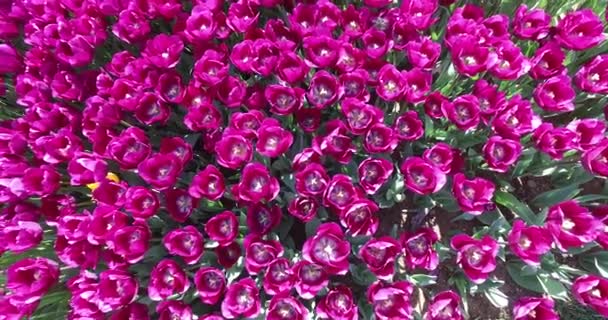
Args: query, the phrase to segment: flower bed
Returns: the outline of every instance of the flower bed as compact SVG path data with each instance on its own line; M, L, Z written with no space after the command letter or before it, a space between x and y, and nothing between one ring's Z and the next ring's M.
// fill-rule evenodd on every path
M486 1L414 0L315 1L269 0L208 1L14 0L0 6L0 153L0 319L198 319L202 320L241 319L556 319L568 304L608 317L608 184L608 143L604 107L608 101L608 45L604 31L604 7L594 1Z

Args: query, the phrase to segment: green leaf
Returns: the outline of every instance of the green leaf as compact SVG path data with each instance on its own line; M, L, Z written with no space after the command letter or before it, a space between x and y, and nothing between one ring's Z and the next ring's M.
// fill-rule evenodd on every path
M514 282L520 286L526 289L537 292L544 292L542 288L536 278L536 274L531 274L525 275L521 272L523 268L524 264L517 262L512 262L507 264L507 271Z
M521 271L524 269L524 263L512 262L507 264L507 271L515 283L526 289L540 293L545 293L556 299L567 300L568 296L567 290L562 283L552 278L546 273L539 269L539 271L535 274L525 274Z
M594 176L581 166L579 165L568 165L563 168L565 174L561 175L557 174L552 176L552 181L553 185L557 187L578 186L592 180Z
M521 270L521 274L524 276L528 276L535 275L538 273L538 267L529 265L527 265L527 264L523 266Z
M396 174L390 186L390 190L391 190L395 193L393 194L398 194L403 193L404 189L404 180L403 175L399 174Z
M363 265L353 263L350 266L350 271L354 282L362 286L366 287L370 285L376 281L376 276Z
M374 313L372 305L368 302L367 298L366 298L363 294L358 303L358 307L360 315L361 315L360 319L372 319Z
M568 249L568 254L573 255L578 255L588 251L596 247L596 244L593 242L589 243L588 243L581 247L577 247Z
M537 278L542 287L544 292L556 299L563 300L568 300L568 292L565 286L560 282L556 280L551 278L547 275L537 275Z
M525 150L520 157L513 171L511 176L514 177L518 177L522 175L523 175L533 162L537 153L537 152L534 148L530 148L530 149Z
M313 236L316 232L322 221L317 218L313 218L311 221L307 222L305 226L305 230L307 237L309 237Z
M580 256L579 259L580 266L584 269L588 271L599 275L605 278L608 278L608 251L599 251L601 252L588 253Z
M467 132L465 133L461 131L458 131L451 134L454 139L452 145L460 149L464 149L483 143L487 140L487 136L479 133L480 132Z
M295 179L293 174L288 174L290 175L285 175L281 176L281 179L286 186L291 190L289 191L295 192Z
M462 303L464 312L465 314L465 318L468 318L468 313L469 309L468 306L469 306L467 297L468 295L468 280L466 280L462 274L456 275L458 276L453 277L448 280L449 283L455 285L462 299Z
M471 221L475 219L476 217L477 216L473 215L467 213L463 213L450 220L451 222L462 221L460 220L467 221Z
M573 198L580 193L582 189L578 188L577 189L577 185L572 185L566 187L548 191L540 194L533 199L532 202L533 205L538 208L542 208L549 207L556 204Z
M193 134L189 134L185 136L185 141L194 148L194 147L201 136L201 134L199 133L195 133Z
M235 265L234 265L229 269L226 272L226 276L228 284L229 283L231 283L238 278L241 274L243 270L244 262L243 257L240 257Z
M288 234L292 227L294 223L294 219L293 216L289 215L283 215L282 220L278 228L278 235L280 240L284 240Z
M508 306L509 302L508 297L502 292L497 288L494 287L487 290L483 291L484 294L489 301L497 308L504 308Z
M510 210L516 215L523 220L528 224L540 225L542 223L530 208L525 204L520 201L512 194L500 191L495 191L495 202L505 207Z
M575 198L576 201L580 203L583 203L596 202L599 200L608 200L608 195L594 194L590 194L588 195L583 195Z
M436 282L437 277L435 276L424 274L412 274L407 277L408 281L417 286L420 287L431 285L435 284Z
M441 191L432 196L432 199L436 202L445 210L449 212L456 212L460 211L460 209L456 201L451 192L444 190Z

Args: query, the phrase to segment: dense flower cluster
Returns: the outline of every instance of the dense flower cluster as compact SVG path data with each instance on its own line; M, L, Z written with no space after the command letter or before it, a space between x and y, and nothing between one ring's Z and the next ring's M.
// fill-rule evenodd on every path
M69 319L149 319L154 312L161 319L309 319L394 319L459 320L468 316L461 297L489 282L486 290L496 290L495 269L507 260L535 271L533 279L547 281L543 269L556 254L590 250L595 242L608 249L608 208L566 195L535 213L508 193L515 190L504 177L521 175L534 161L573 164L587 175L608 178L606 122L594 111L576 113L588 104L598 105L608 91L608 54L585 54L604 46L603 20L589 7L553 15L544 9L520 4L511 18L504 14L487 15L483 7L446 0L361 1L223 0L204 1L14 0L0 4L0 108L16 109L19 115L0 123L0 254L16 261L7 266L0 296L0 319L17 319L34 314L46 293L69 291ZM386 210L399 202L430 217L432 209L446 210L451 203L466 221L495 215L496 219L480 230L440 230L427 219L408 228L381 228ZM577 301L608 317L608 279L591 274L572 279L571 294ZM554 299L569 293L548 292L511 301L513 319L558 319ZM414 294L423 272L433 279L444 266L453 270L452 287L431 289L426 305ZM46 257L34 257L38 247Z

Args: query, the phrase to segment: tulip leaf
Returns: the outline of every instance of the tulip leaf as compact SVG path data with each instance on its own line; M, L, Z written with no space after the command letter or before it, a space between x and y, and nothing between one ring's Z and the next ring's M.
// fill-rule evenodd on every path
M376 277L366 266L358 264L352 263L350 265L350 272L355 283L366 287L376 281Z
M559 281L551 278L547 275L536 275L537 278L545 293L556 299L563 300L568 300L568 292L565 286Z
M283 241L286 238L294 223L294 219L293 216L289 215L283 215L282 220L279 226L278 227L278 233L279 239Z
M451 193L451 192L444 190L441 191L432 196L432 199L436 202L445 210L449 212L456 212L460 211L460 209L455 199Z
M605 278L608 278L608 251L602 251L598 252L590 253L579 256L579 263L582 268L588 271L599 275Z
M585 203L596 202L602 200L604 200L602 201L608 200L608 195L596 194L590 194L588 195L583 195L575 198L576 201L580 203Z
M534 274L530 274L522 272L525 266L523 263L517 262L511 262L507 264L507 271L515 283L524 288L533 291L541 293L545 293L556 299L567 300L568 296L567 290L562 283L549 277L549 275L541 270Z
M321 223L321 222L322 221L317 218L313 218L311 221L307 222L305 226L305 230L307 237L310 237L315 234L317 230Z
M520 218L524 220L528 224L533 224L537 225L542 224L542 222L527 205L518 200L515 196L509 193L500 191L495 191L495 202L505 207L511 211Z
M295 179L293 174L288 174L290 175L283 175L282 174L281 179L285 185L289 188L290 191L295 192Z
M419 287L421 287L435 284L436 282L437 277L435 276L424 274L412 274L407 277L407 280L413 284Z
M200 133L196 133L192 134L189 134L185 136L185 140L188 144L194 148L201 135Z
M522 154L517 162L517 163L511 174L512 177L518 177L524 174L526 171L534 161L536 157L537 152L533 147L522 152Z
M359 299L358 306L359 312L361 316L360 319L372 319L374 314L373 307L368 301L368 299L364 296L363 296Z
M533 199L532 202L533 205L538 208L543 208L551 206L564 201L569 200L573 198L580 193L582 189L578 188L577 189L577 185L572 185L566 187L548 191L540 194Z
M501 291L497 288L496 287L492 287L487 290L483 291L484 294L487 299L497 308L504 308L508 306L509 302L508 297Z
M230 268L226 271L226 277L227 281L229 284L236 280L241 274L243 270L244 264L244 258L240 257L236 263Z
M580 185L590 181L595 177L580 165L569 166L563 168L560 174L556 174L551 177L552 183L554 186L559 187L579 186Z

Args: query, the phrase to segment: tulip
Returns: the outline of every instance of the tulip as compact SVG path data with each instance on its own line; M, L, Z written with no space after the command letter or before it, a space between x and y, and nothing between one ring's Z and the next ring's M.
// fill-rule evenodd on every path
M529 10L525 4L521 4L516 10L513 22L513 29L514 33L518 38L528 40L540 40L548 36L551 23L551 16L542 9L533 9Z
M295 284L296 278L289 260L282 258L276 258L267 266L263 282L263 287L265 292L270 295L280 296L284 293L288 293L292 289Z
M258 316L261 311L261 304L259 296L259 291L254 281L250 278L244 278L229 285L221 305L221 310L222 314L225 318L232 319L239 317L254 318Z
M289 315L290 319L297 320L303 320L308 319L308 310L295 298L285 294L285 295L273 297L270 301L268 312L265 319L272 320L278 320L285 319L285 314Z
M461 311L460 302L461 299L459 295L453 291L449 290L448 291L444 291L437 294L433 297L429 305L427 312L424 317L425 320L442 320L446 319L453 320L463 320L464 318Z
M310 262L321 265L327 273L343 275L347 273L349 264L348 259L350 251L350 243L344 239L344 235L339 225L332 223L325 223L319 226L315 235L307 239L302 250L304 259Z
M342 226L346 228L348 232L354 236L364 235L365 236L371 236L377 231L379 224L379 219L377 213L379 209L375 202L365 198L360 198L353 201L340 212L340 221Z
M316 315L322 319L358 320L358 308L351 291L347 286L340 286L330 290L326 296L318 303L315 309Z
M527 264L535 266L540 265L542 256L550 250L553 242L550 235L546 229L538 226L526 226L522 220L517 219L513 222L513 226L508 236L508 240L509 246L514 253Z
M599 17L590 9L584 9L567 13L558 23L557 28L557 33L556 37L562 47L567 49L580 51L589 49L601 43L606 38L603 34L603 25Z
M496 268L496 257L499 247L496 241L488 235L479 240L464 234L458 234L451 239L451 248L457 251L457 256L456 261L466 275L474 284L482 284Z
M375 194L388 180L394 171L392 162L382 158L367 158L361 162L358 168L359 183L363 190L368 194Z
M563 251L567 251L570 248L580 247L595 240L601 230L601 222L594 217L589 210L581 206L574 200L568 200L550 207L548 211L546 226L553 238L558 248Z
M222 271L212 267L202 267L194 274L194 281L196 289L203 303L213 305L218 303L226 287L226 280Z
M385 236L383 237L371 239L360 248L359 255L370 271L376 275L380 279L390 281L393 277L395 266L395 260L398 254L401 250L400 244L395 240L389 237Z
M392 283L384 283L377 281L370 286L367 291L367 300L372 304L375 317L382 320L397 319L413 319L413 310L411 302L411 298L414 288L412 284L406 281L399 281Z
M238 232L238 228L239 224L238 219L234 213L230 211L225 211L212 217L205 225L205 231L211 240L218 242L220 246L226 246L231 244L236 238Z
M173 295L178 294L184 294L188 289L190 285L189 281L185 272L174 260L164 259L154 266L154 268L150 274L150 280L148 284L148 295L152 301L158 301L164 300Z
M194 264L199 260L203 253L203 236L197 229L192 226L187 226L180 229L175 229L171 231L164 236L162 241L163 245L170 254L182 257L183 260L188 264Z
M594 275L587 275L579 277L575 280L572 286L572 292L576 300L580 303L593 309L604 317L608 316L608 307L607 303L608 289L608 280Z
M440 190L446 184L446 176L444 172L428 161L418 157L408 157L402 164L400 168L405 180L405 186L412 191L422 195L434 193Z
M250 234L244 239L245 257L245 267L249 273L249 274L254 275L266 269L273 260L283 255L283 248L278 241L270 240L262 240L258 235Z
M474 215L479 215L486 211L494 208L495 206L492 199L495 189L494 183L482 178L475 178L471 180L466 179L465 175L461 173L457 173L454 177L453 182L453 189L452 191L457 202L462 211Z
M408 268L411 269L422 268L430 271L436 269L439 262L438 255L433 246L438 240L438 236L435 231L429 228L422 228L413 233L405 233L400 237L401 245L405 254L405 261Z

